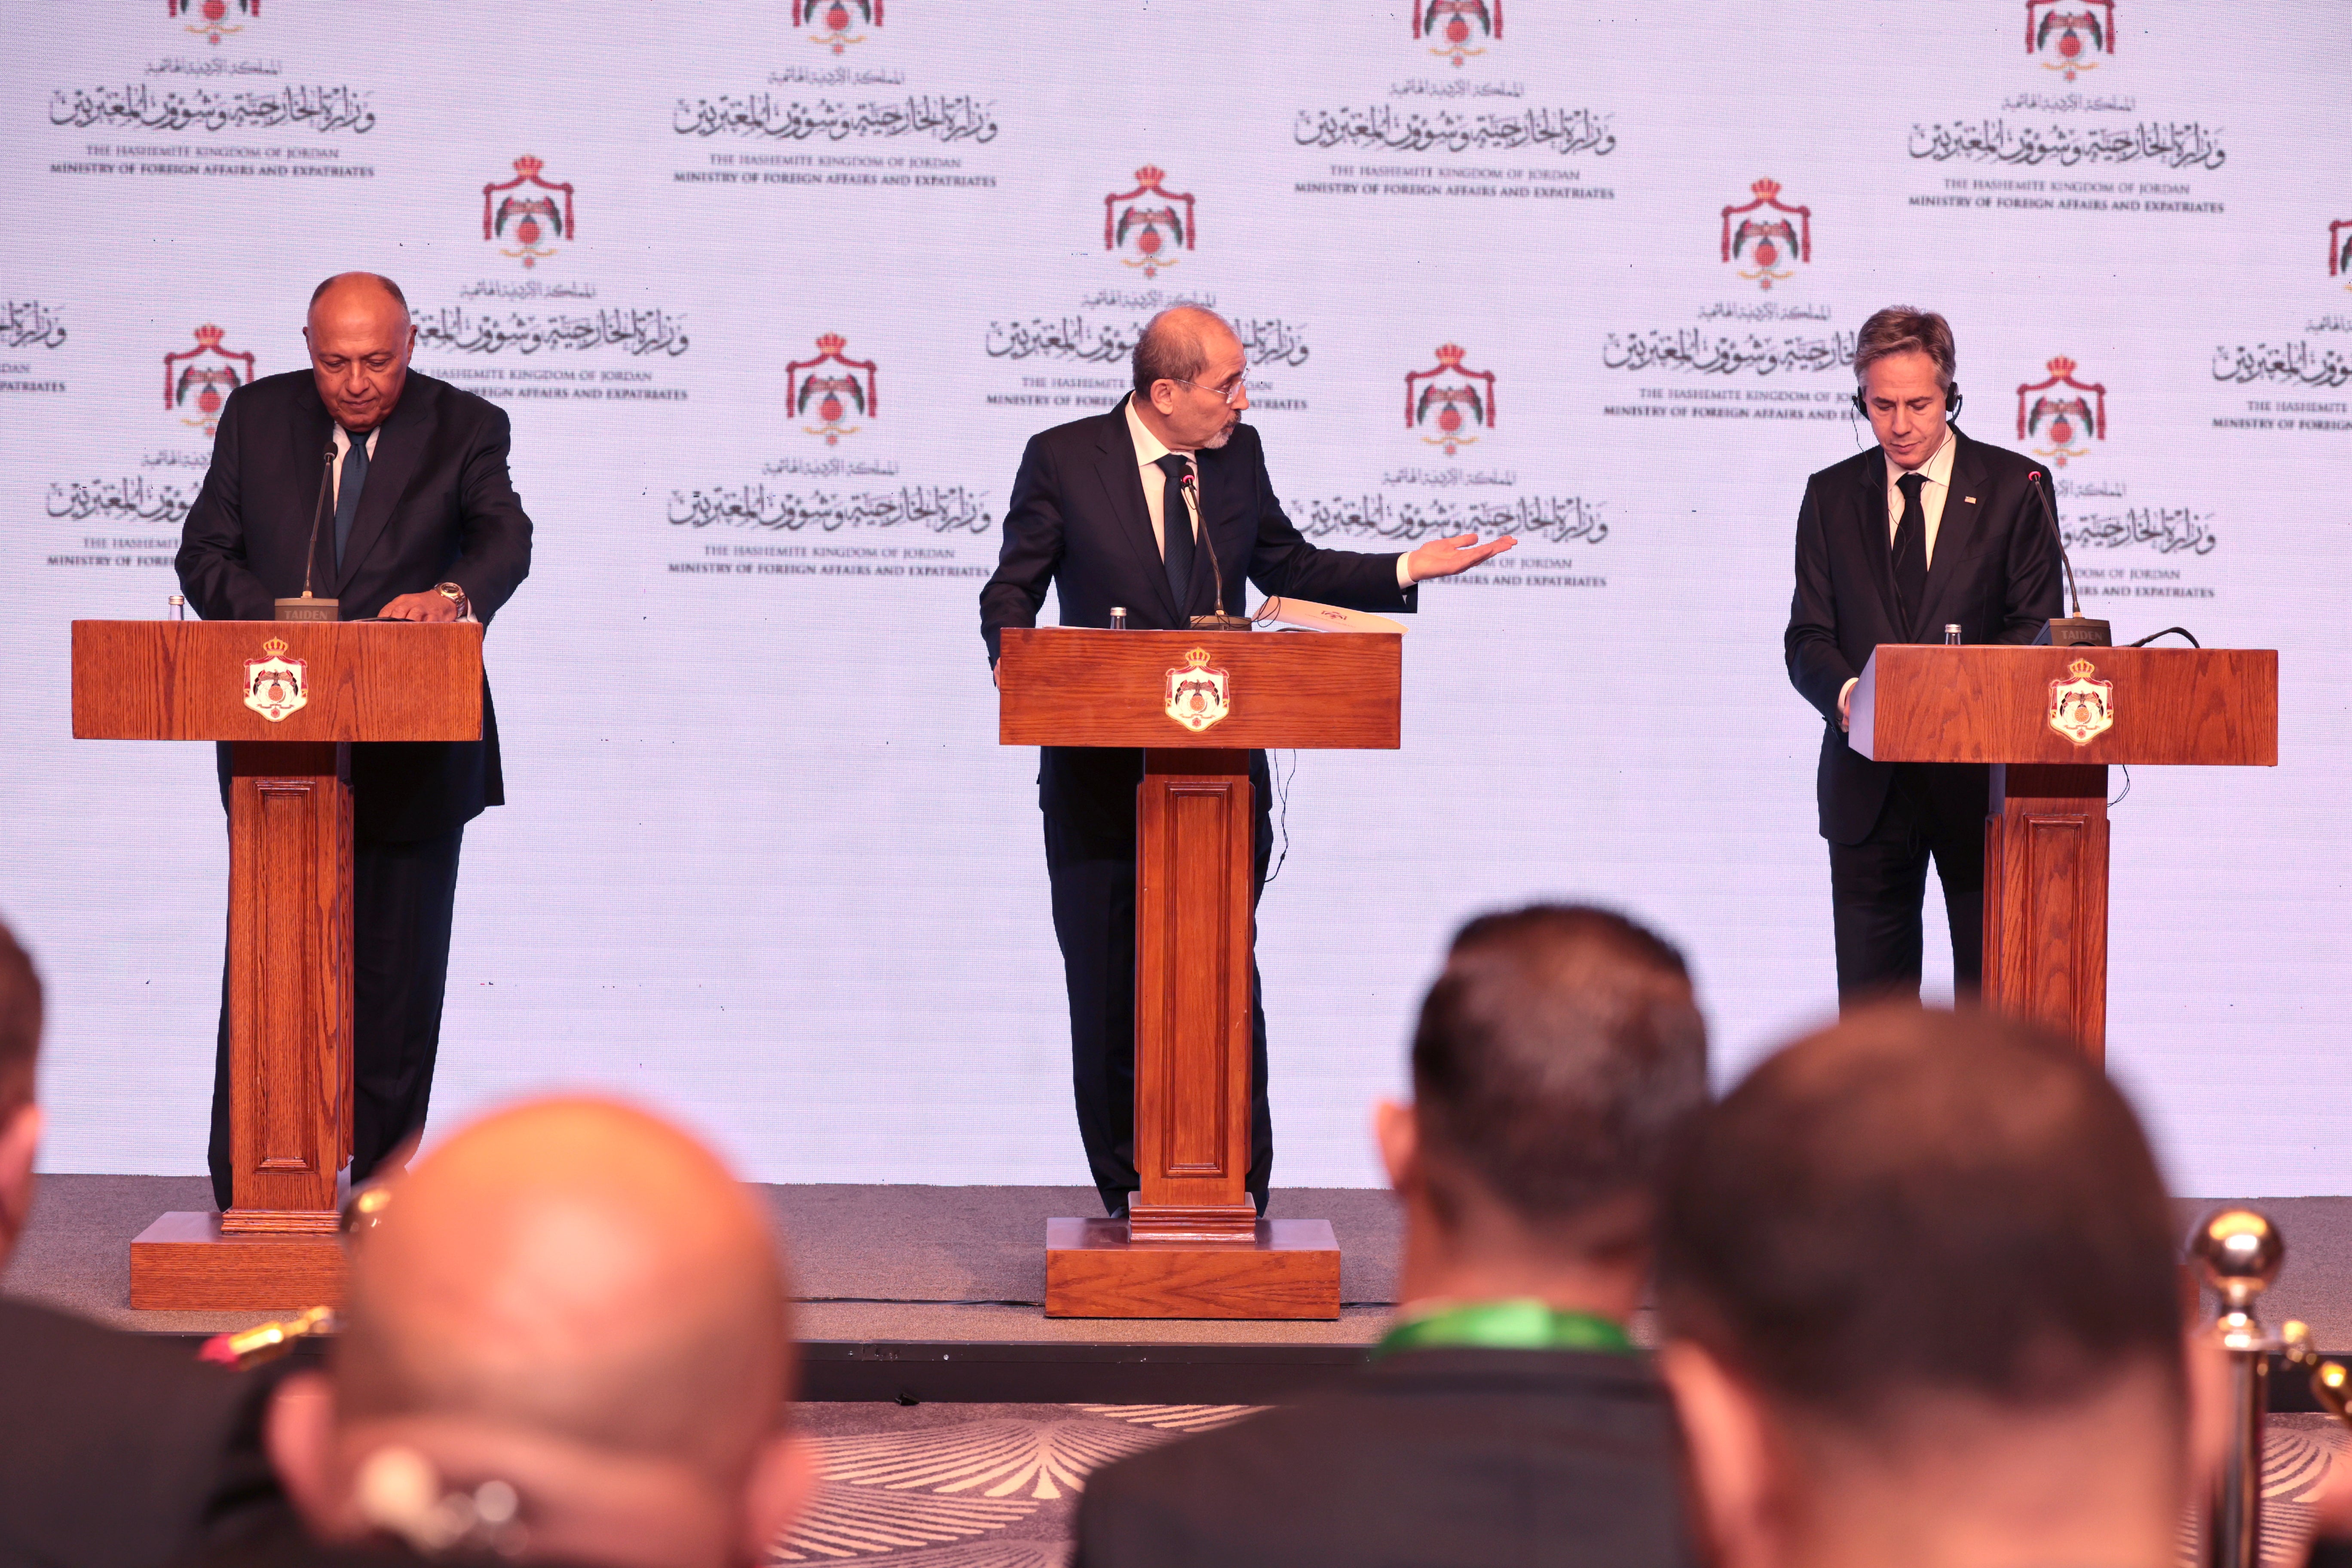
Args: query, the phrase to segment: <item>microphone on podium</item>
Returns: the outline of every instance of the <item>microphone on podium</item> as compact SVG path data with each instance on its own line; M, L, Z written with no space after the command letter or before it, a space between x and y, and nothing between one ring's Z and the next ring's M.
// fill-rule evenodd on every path
M331 436L325 448L322 475L306 554L303 588L299 596L276 599L274 618L278 621L334 621L339 619L339 599L313 597L311 583L321 516L327 509L332 484L336 450Z
M2048 521L2059 552L2072 602L2073 615L2050 619L2036 640L2037 645L2065 647L2112 647L2111 624L2105 620L2082 617L2078 590L2055 512L2039 469L2029 469L2029 482Z
M1244 631L1251 629L1252 624L1247 617L1227 614L1221 568L1204 525L1199 531L1199 545L1210 559L1216 595L1216 614L1210 616L1192 616L1188 624L1194 629ZM1201 511L1197 482L1189 464L1181 482L1188 510L1197 519Z

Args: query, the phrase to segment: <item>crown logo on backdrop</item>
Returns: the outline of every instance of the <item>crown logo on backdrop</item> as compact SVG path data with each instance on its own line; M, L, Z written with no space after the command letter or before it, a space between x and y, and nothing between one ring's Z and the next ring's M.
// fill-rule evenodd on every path
M224 329L216 325L206 323L194 329L194 336L197 343L205 348L217 348L225 335Z
M1750 185L1751 194L1768 202L1776 198L1782 187L1778 181L1767 178L1756 181Z
M513 160L512 167L518 174L527 179L535 178L545 165L543 160L534 156L525 155Z
M846 339L843 334L829 332L817 337L815 343L822 353L828 355L839 354L845 348Z
M1140 184L1147 187L1157 185L1164 177L1164 171L1155 165L1148 163L1136 171L1136 177Z
M1462 365L1467 351L1459 344L1446 343L1439 346L1434 352L1440 366L1457 367Z
M2045 368L2054 375L2062 378L2070 376L2077 367L2077 363L2068 356L2061 355L2047 361Z

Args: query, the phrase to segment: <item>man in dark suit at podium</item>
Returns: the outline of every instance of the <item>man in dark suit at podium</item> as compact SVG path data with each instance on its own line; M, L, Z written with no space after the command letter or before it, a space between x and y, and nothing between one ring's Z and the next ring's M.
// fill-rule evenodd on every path
M372 273L331 277L313 295L305 332L312 368L264 378L235 391L222 412L208 475L187 517L176 566L188 600L205 619L271 620L276 600L311 590L339 599L341 618L441 622L490 619L529 571L531 527L509 478L509 417L489 402L408 368L415 334L398 286ZM354 744L350 763L354 813L355 1082L352 1181L357 1184L424 1125L437 1047L463 825L504 797L495 718L485 685L480 742ZM217 1205L231 1205L226 984L216 1059L209 1160ZM220 747L222 790L226 800L230 749Z
M1249 406L1244 347L1228 324L1210 310L1179 306L1152 318L1133 350L1133 394L1110 412L1056 426L1030 440L1013 487L997 572L981 592L982 633L992 666L1003 627L1034 627L1049 585L1057 590L1062 625L1107 628L1117 607L1134 629L1181 629L1221 607L1239 615L1247 581L1265 592L1375 612L1413 611L1419 581L1462 573L1513 543L1507 537L1480 545L1473 534L1435 541L1398 555L1323 550L1308 542L1284 513L1273 491L1257 432L1240 419ZM1111 1215L1123 1216L1138 1181L1133 1145L1136 802L1144 760L1137 749L1044 748L1038 782L1054 914L1068 988L1077 1117L1093 1178ZM1263 1214L1271 1168L1265 1024L1254 972L1252 1145L1247 1187ZM1263 752L1252 752L1249 766L1256 814L1256 878L1262 886L1271 849L1270 778Z
M1955 626L1959 642L2032 644L2061 609L2059 561L2047 491L2049 471L2021 455L1969 439L1948 422L1960 407L1953 333L1942 315L1898 306L1871 315L1857 335L1855 410L1867 416L1877 446L1810 477L1798 521L1794 597L1783 647L1790 681L1825 718L1817 776L1820 831L1829 844L1838 986L1842 1004L1890 992L1917 997L1922 970L1921 908L1930 858L1945 891L1957 991L1966 996L1981 982L1984 829L1990 778L1985 765L1875 763L1849 745L1850 704L1857 678L1878 644L1942 643Z

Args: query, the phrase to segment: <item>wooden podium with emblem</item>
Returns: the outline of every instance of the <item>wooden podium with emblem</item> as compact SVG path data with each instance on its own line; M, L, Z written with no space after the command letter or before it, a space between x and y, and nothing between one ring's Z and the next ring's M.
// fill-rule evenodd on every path
M1138 799L1135 1137L1140 1184L1127 1219L1049 1219L1045 1314L1055 1317L1335 1319L1339 1311L1339 1252L1328 1220L1258 1217L1245 1187L1250 1142L1254 804L1246 754L1254 748L1399 748L1402 637L1392 633L1123 631L1006 629L998 667L1001 744L1142 748L1146 767Z
M2104 1059L2106 989L2109 764L2269 766L2277 765L2277 656L2275 650L2134 647L1881 645L1864 668L1851 701L1850 744L1863 755L1885 762L1991 763L1987 827L1983 988L1987 1003L2049 1025L2075 1038L2094 1059Z
M345 747L352 742L471 741L481 737L481 626L393 623L78 621L72 624L72 733L81 739L208 741L233 742L226 989L234 1162L234 1200L226 1214L166 1213L131 1245L131 1306L147 1310L279 1310L339 1302L343 1275L335 1194L350 1152L353 996L352 814Z

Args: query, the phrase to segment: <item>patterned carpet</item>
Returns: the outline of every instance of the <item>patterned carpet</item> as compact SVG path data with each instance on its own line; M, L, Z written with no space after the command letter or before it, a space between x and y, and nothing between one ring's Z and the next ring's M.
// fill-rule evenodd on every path
M1249 1413L1247 1406L977 1405L810 1405L800 1407L803 1425L823 1443L824 1489L772 1558L779 1564L855 1561L895 1568L1060 1568L1066 1556L1075 1501L1088 1472L1105 1464L1189 1432L1206 1431Z
M1249 1414L1246 1405L814 1405L801 1406L802 1424L823 1444L824 1485L814 1505L777 1550L776 1563L852 1563L881 1568L1064 1568L1076 1498L1093 1468L1187 1433L1209 1430ZM2352 1440L2326 1416L2273 1416L2265 1447L2264 1568L2292 1568L2309 1527L2310 1500L2352 1449ZM2183 1564L2194 1561L2194 1537L2184 1534Z

